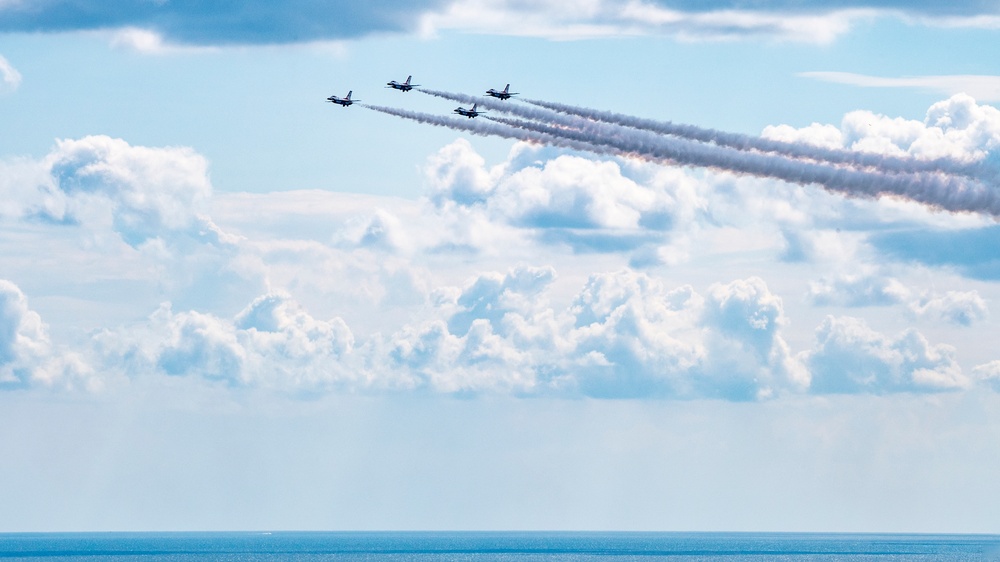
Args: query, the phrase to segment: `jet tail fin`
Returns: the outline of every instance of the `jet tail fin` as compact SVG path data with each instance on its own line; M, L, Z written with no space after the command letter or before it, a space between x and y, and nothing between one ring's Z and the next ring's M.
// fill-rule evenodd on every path
M409 85L411 81L412 76L408 76L405 82L405 84Z
M352 95L352 91L349 91L345 99L350 100Z
M504 93L508 93L509 92L509 88L510 84L508 83L505 87L503 91Z

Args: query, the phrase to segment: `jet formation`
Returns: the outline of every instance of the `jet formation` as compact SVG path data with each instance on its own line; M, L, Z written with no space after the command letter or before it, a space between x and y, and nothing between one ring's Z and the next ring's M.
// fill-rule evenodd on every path
M404 92L407 92L420 85L411 83L412 74L402 83L392 80L386 83L386 87ZM501 100L507 100L519 93L515 92L509 92L510 84L507 84L503 90L497 90L493 88L488 89L485 93L487 96L497 98ZM459 107L452 111L459 115L469 118L474 118L486 112L477 109L478 104L474 104L471 108ZM342 98L335 95L328 96L327 101L346 107L361 100L351 99L352 91L349 91L346 97Z

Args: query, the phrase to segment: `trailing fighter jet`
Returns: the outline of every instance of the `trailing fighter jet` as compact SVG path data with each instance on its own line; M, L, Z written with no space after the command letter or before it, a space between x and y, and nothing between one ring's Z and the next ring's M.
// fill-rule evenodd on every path
M410 91L414 87L420 86L417 84L411 84L411 80L412 76L408 76L405 82L399 83L394 80L387 83L387 86L396 89L400 90L404 92Z
M335 95L331 95L331 96L327 98L327 101L346 107L360 100L351 100L352 91L349 91L346 97L342 98Z
M473 104L472 108L468 109L461 107L455 108L454 113L471 118L477 117L479 115L485 112L477 110L477 104Z
M505 88L501 91L498 91L492 88L487 90L486 94L490 96L498 98L502 100L506 100L513 96L519 93L510 93L509 88L510 84L507 84Z

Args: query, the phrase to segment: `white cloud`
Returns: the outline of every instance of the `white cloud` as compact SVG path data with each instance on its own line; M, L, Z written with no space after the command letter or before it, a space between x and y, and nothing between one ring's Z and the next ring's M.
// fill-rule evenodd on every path
M90 136L77 140L61 140L44 161L52 177L52 184L39 187L39 192L49 195L43 204L25 210L59 222L86 222L103 223L118 233L126 243L136 247L151 239L181 235L214 243L226 240L220 231L202 214L211 192L206 159L189 148L152 148L130 145L123 140L102 136Z
M836 125L813 123L806 127L797 129L789 125L769 125L764 128L761 134L762 137L792 143L805 143L826 148L843 148L843 134Z
M972 370L972 376L978 383L986 386L997 392L1000 392L1000 360L996 360L985 364L977 366Z
M635 171L636 179L628 176L621 162L561 154L537 163L530 155L538 149L526 144L516 144L504 164L486 170L484 161L465 140L457 140L431 158L427 170L430 191L428 197L442 217L442 223L452 225L451 239L481 247L495 246L519 231L515 236L529 236L544 244L567 246L578 252L627 252L645 247L647 252L667 242L664 232L682 223L689 224L704 204L684 174L647 173L638 166ZM498 230L508 230L506 236Z
M702 396L726 395L730 389L719 389L710 384L701 386L692 374L701 364L705 351L697 326L704 300L688 286L668 291L662 283L642 273L624 270L618 272L591 276L571 307L574 329L567 334L573 343L572 364L567 373L568 377L576 378L583 394L601 397L639 397L643 396L688 398Z
M866 111L854 111L846 114L840 126L812 124L808 127L797 129L785 125L765 127L762 136L779 140L803 142L831 148L843 148L896 156L907 155L925 159L950 158L967 162L983 160L989 152L1000 146L1000 110L988 105L977 104L973 96L962 93L956 93L948 99L934 104L929 108L923 121L894 118Z
M51 342L47 327L38 313L30 309L26 297L16 285L6 280L0 280L0 388L11 387L41 386L55 388L96 390L101 387L101 382L82 359L75 353L57 349Z
M485 169L485 159L476 152L469 141L465 139L457 139L428 158L424 173L428 183L428 191L427 195L432 202L439 206L452 202L462 205L471 205L484 202L493 189L495 180L490 172Z
M705 312L706 326L710 331L705 373L711 379L721 379L738 386L732 390L744 399L770 397L787 390L800 390L808 386L808 375L791 353L788 346L779 334L779 328L787 322L781 299L770 292L761 278L751 278L710 287Z
M954 348L946 345L930 345L922 335L913 329L907 330L895 337L888 337L871 329L864 321L856 318L828 316L817 329L817 347L804 355L804 361L812 373L810 390L815 393L864 393L883 394L895 392L932 392L962 389L970 384L956 361Z
M885 306L905 304L912 316L964 326L968 326L985 320L990 316L987 304L977 291L948 291L942 294L931 292L917 294L897 279L872 272L864 272L856 274L846 274L810 282L807 297L814 305L852 307Z
M974 15L966 15L962 16L956 15L941 17L909 17L904 19L932 27L955 28L965 28L984 29L991 30L1000 29L1000 15L986 13Z
M731 0L695 2L674 2L659 0L542 0L530 3L517 0L398 1L390 7L353 6L350 18L339 18L341 6L299 0L279 7L267 2L244 2L238 11L227 5L186 5L162 1L138 2L125 9L90 0L44 2L30 10L17 10L18 1L0 1L0 11L7 7L3 31L16 32L88 30L112 35L113 45L155 54L211 46L305 43L328 44L378 33L405 33L415 31L426 36L445 30L540 37L558 40L641 35L659 35L694 41L758 38L825 44L845 35L856 24L878 18L890 18L918 25L996 29L1000 24L1000 16L987 4L958 3L868 2L839 2L830 7L808 5L797 1L742 2Z
M18 88L22 81L22 75L10 63L6 58L0 55L0 93L12 92Z
M236 387L254 387L295 394L328 391L349 382L352 388L363 388L358 383L364 376L362 363L351 363L355 338L342 319L319 320L304 311L299 304L284 292L261 295L232 319L191 311L174 312L169 304L162 305L144 324L114 331L106 330L95 336L95 347L108 367L134 377L147 377L157 372L170 376L194 376Z
M138 378L156 376L196 377L234 387L257 388L294 395L332 392L430 391L441 393L495 393L521 395L590 396L605 398L719 398L731 400L757 400L803 390L809 379L778 332L785 321L780 300L757 278L712 286L704 298L687 285L671 290L646 274L629 270L591 276L567 308L554 308L550 303L555 275L553 269L518 266L505 274L483 273L462 287L440 288L432 299L435 305L388 337L375 333L358 341L343 319L317 320L286 293L263 294L232 319L194 311L175 311L165 303L145 323L97 333L93 345L106 370Z
M948 291L941 295L924 295L910 304L911 311L918 317L925 317L944 321L963 326L968 326L985 320L990 316L987 304L977 291Z
M584 395L605 398L721 398L733 400L753 400L801 390L809 379L777 332L784 321L781 304L759 278L712 286L708 298L700 296L689 285L670 290L644 273L626 270L591 276L566 310L550 309L546 296L553 278L551 270L520 267L504 275L482 274L458 293L450 292L438 301L441 317L401 329L390 342L391 368L407 370L430 387L446 391L506 391L531 394Z
M707 6L704 10L692 11L673 9L642 1L615 2L608 0L591 0L583 3L564 0L549 0L527 4L509 0L463 0L450 3L443 11L426 13L421 19L420 28L425 36L447 29L473 32L542 37L559 40L636 35L667 35L683 40L727 40L761 37L809 43L829 43L850 29L854 23L874 18L880 13L872 9L833 10L819 14L781 11L759 11Z
M178 44L166 41L161 34L153 30L136 27L126 27L110 31L110 43L113 48L133 51L149 55L162 55L184 53L191 53L210 52L218 49L214 47Z
M387 345L386 370L401 369L410 373L415 384L447 392L463 392L504 391L518 393L537 392L554 383L543 374L560 361L557 351L560 347L558 324L543 295L554 276L553 269L519 266L505 274L485 273L468 282L463 289L439 290L435 298L438 316L415 325L406 326L391 337Z
M36 220L65 225L78 225L95 234L114 232L124 243L136 248L158 239L170 245L188 243L222 245L234 243L235 239L221 232L204 213L212 192L206 159L190 148L154 148L129 145L126 141L105 136L90 136L79 139L59 140L49 154L37 161L23 159L0 163L7 173L0 184L8 195L0 211L11 219Z
M843 72L821 71L799 73L801 76L823 81L870 88L909 88L951 96L963 93L983 102L993 102L1000 101L1000 76L988 75L952 75L893 77L882 77Z
M867 274L845 274L831 279L825 278L809 284L808 297L814 304L825 306L831 305L853 307L893 305L906 301L910 296L910 291L897 279L869 273Z
M84 284L117 275L129 280L143 280L154 290L163 292L162 297L189 306L205 306L212 302L243 301L262 289L263 269L239 238L222 231L207 215L212 192L206 159L189 147L160 148L129 145L126 141L105 136L90 136L79 139L60 140L46 156L36 160L23 158L0 162L0 186L6 195L0 213L11 224L31 225L38 234L28 243L43 244L42 238L65 237L68 244L75 236L73 262L85 262L89 275L76 280Z

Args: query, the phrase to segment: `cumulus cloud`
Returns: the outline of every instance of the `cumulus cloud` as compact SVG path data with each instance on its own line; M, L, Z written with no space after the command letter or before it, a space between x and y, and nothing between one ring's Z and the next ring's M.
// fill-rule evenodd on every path
M180 245L187 243L225 245L235 240L220 231L204 213L212 191L205 158L189 148L155 148L129 145L126 141L105 136L89 136L79 139L60 140L47 156L37 161L15 161L5 164L11 173L2 184L8 197L2 208L3 215L13 219L41 221L54 224L83 226L89 230L114 232L128 245L137 248L154 241Z
M689 221L700 201L692 192L690 180L678 175L651 175L639 181L628 176L619 162L596 160L569 154L561 154L537 164L524 156L535 149L526 144L517 144L505 164L487 169L483 160L463 138L442 149L430 160L426 172L429 184L428 198L442 214L454 220L482 219L535 233L536 240L545 244L566 245L578 252L627 252L644 246L661 244L666 241L663 233L680 221Z
M566 310L550 309L545 294L553 278L551 270L519 267L504 275L485 274L471 281L464 289L440 300L441 318L399 331L390 344L393 369L408 370L425 385L444 390L480 391L501 389L526 394L583 395L604 398L720 398L732 400L754 400L801 389L807 378L777 331L784 322L781 302L756 278L713 286L705 298L688 286L669 289L648 274L627 270L591 276Z
M919 121L887 116L859 110L846 114L840 126L813 124L808 127L797 129L784 125L766 127L761 134L766 138L795 142L805 142L829 148L843 148L893 156L912 156L924 159L947 158L969 162L983 160L1000 145L1000 111L991 106L978 104L973 96L959 92L946 100L933 104L928 110L923 121Z
M286 292L262 294L232 318L162 305L144 324L99 332L93 343L105 370L135 377L161 376L197 378L235 388L253 388L294 395L334 392L428 392L467 395L500 393L521 396L587 396L596 398L765 400L796 393L860 393L933 392L966 388L970 380L962 374L951 346L933 345L913 329L892 338L876 332L859 319L827 317L816 331L816 347L796 355L781 334L788 323L781 298L771 292L764 281L756 277L711 285L703 295L686 285L670 288L646 273L628 269L591 275L567 305L552 305L558 280L552 268L521 265L504 272L483 272L460 286L439 286L428 299L429 305L389 333L375 332L359 338L340 316L325 321L312 315Z
M51 197L35 211L43 217L58 222L82 222L90 220L110 220L113 229L130 245L137 246L153 238L179 233L217 242L221 234L201 212L211 192L206 160L190 148L152 148L130 145L123 140L102 136L91 136L76 140L61 140L46 161L53 179Z
M814 305L852 307L885 306L904 304L913 316L967 327L988 318L988 305L977 291L949 291L942 293L929 291L918 295L896 278L872 272L864 272L856 274L846 274L810 282L807 297Z
M948 291L940 295L925 295L911 303L910 308L915 315L948 322L965 327L984 320L989 317L987 304L977 291Z
M0 93L11 92L15 90L20 86L22 79L21 74L10 63L6 58L0 55Z
M1000 360L996 360L985 364L977 366L973 369L972 374L975 381L980 384L1000 393Z
M505 274L487 273L472 279L465 287L439 290L435 297L437 316L418 324L406 326L391 337L387 345L387 368L409 372L414 384L448 392L478 392L499 390L517 393L540 392L554 383L546 372L559 362L558 356L545 356L559 349L557 321L542 294L555 275L552 269L520 266Z
M713 394L717 391L708 385L700 388L691 375L699 366L704 355L704 348L695 328L704 300L688 286L669 291L659 282L644 274L624 270L615 273L592 275L571 307L575 330L569 333L574 344L572 372L577 371L578 385L584 394L600 397L694 397L705 392Z
M733 386L726 393L727 397L745 399L772 397L780 392L805 388L809 381L808 373L791 353L790 348L779 333L779 328L786 323L781 299L770 292L761 278L750 278L710 287L706 310L706 326L710 328L705 373L715 386Z
M899 200L883 199L875 206L799 196L793 207L807 211L804 215L791 215L783 221L783 234L788 245L785 258L790 261L812 261L818 258L846 263L859 246L867 246L886 258L952 269L970 277L982 279L1000 279L1000 263L991 249L997 245L1000 230L990 222L967 215L934 215ZM986 186L1000 182L1000 168L997 164L997 151L1000 146L1000 111L988 105L980 104L968 95L958 94L930 106L922 120L886 116L867 111L854 111L846 114L839 125L814 124L800 129L782 125L765 127L763 137L789 142L808 143L828 148L857 150L888 156L911 156L923 159L946 158L975 165ZM814 297L835 292L828 279L826 289L814 287ZM816 224L825 224L830 230L816 231ZM842 227L856 233L841 232ZM836 251L839 242L842 251Z
M107 260L112 270L130 270L121 274L132 280L143 276L172 298L189 305L204 306L212 301L226 300L234 290L251 289L240 301L261 290L262 270L240 245L240 239L223 231L207 215L212 192L207 160L191 148L134 146L123 140L104 136L90 136L77 139L59 140L49 154L39 159L12 159L1 163L0 187L6 196L0 206L0 217L12 224L30 225L42 236L77 236L78 253L83 252L94 260ZM98 270L93 266L94 276L105 277Z
M390 211L377 207L370 215L351 217L340 231L335 234L334 241L336 245L352 248L364 248L391 253L411 249L411 241L407 239L406 233L399 218Z
M29 308L27 298L16 285L6 280L0 280L0 387L21 388L32 386L94 390L102 386L87 364L75 353L58 350L51 342L48 331L39 314Z
M97 333L93 346L105 369L135 378L152 376L193 377L235 388L256 388L296 395L324 392L427 391L461 394L506 393L518 395L591 396L601 398L656 398L754 400L802 390L808 379L778 332L785 321L780 300L757 278L714 285L704 297L688 286L669 289L648 274L627 270L591 276L567 308L553 307L549 300L556 273L550 268L516 267L505 273L482 273L461 287L438 288L428 315L406 324L387 337L376 332L358 341L343 319L317 320L285 292L263 294L232 318L194 311L177 311L165 303L142 324Z
M814 304L825 306L831 305L852 307L875 306L883 306L901 303L910 297L910 290L897 279L870 273L866 274L847 274L832 278L826 278L809 283L808 297Z
M234 387L255 387L296 394L328 391L350 380L352 388L363 375L359 370L364 364L350 364L354 343L353 335L342 319L319 320L306 312L286 293L271 293L260 296L232 319L194 311L175 312L169 304L165 304L152 314L146 324L116 331L105 330L95 336L95 346L107 365L132 377L140 377L159 372L171 376L199 377Z
M920 333L910 329L893 338L872 330L862 319L828 316L817 329L817 347L805 355L804 360L811 373L811 393L862 393L883 394L895 392L932 392L962 389L970 384L956 360L954 347L945 345L931 345Z

